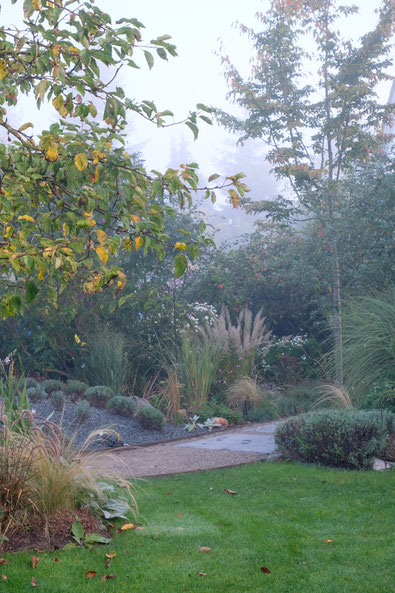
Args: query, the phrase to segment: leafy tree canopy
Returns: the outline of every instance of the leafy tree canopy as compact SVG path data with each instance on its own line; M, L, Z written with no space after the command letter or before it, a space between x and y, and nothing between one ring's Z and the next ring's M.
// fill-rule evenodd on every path
M142 41L143 24L135 18L123 18L113 24L109 15L99 9L93 2L76 0L25 0L23 4L24 28L20 30L2 25L0 29L0 126L6 134L8 142L0 145L0 189L1 199L0 222L0 283L3 287L0 303L0 316L4 318L19 312L34 299L44 283L53 302L72 278L79 278L86 293L92 294L113 285L116 296L125 287L126 275L118 265L112 265L113 258L121 249L132 254L141 248L163 258L169 238L164 223L166 215L174 216L175 210L164 197L171 195L181 209L192 202L192 195L199 187L196 162L182 165L179 170L169 169L163 174L154 170L149 172L135 163L125 149L125 128L130 115L138 114L159 127L174 124L172 111L158 109L154 102L146 100L139 102L126 97L123 89L115 83L120 68L139 68L139 58L152 68L156 57L165 60L177 53L167 34L147 42ZM36 135L29 120L15 128L9 120L21 94L34 94L37 107L53 108L60 120ZM191 260L199 255L199 247L208 241L201 226L199 235L193 239L180 229L178 239L173 245L176 276L181 276ZM242 174L231 176L219 183L217 174L210 176L204 195L215 200L215 187L226 187L235 207L247 188L241 181ZM210 108L199 103L183 122L197 138L199 121L210 123Z

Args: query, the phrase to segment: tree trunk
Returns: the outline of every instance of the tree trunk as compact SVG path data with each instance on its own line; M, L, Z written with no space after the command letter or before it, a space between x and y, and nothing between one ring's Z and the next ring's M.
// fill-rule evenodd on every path
M332 283L333 311L332 322L334 337L335 378L337 383L343 384L343 354L342 331L342 313L341 290L341 285L340 270L337 243L337 239L334 235L331 240L332 264Z

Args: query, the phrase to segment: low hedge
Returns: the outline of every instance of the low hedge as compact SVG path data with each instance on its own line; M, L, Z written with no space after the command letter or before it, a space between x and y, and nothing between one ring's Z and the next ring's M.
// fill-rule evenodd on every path
M277 427L275 434L275 441L281 452L288 458L330 466L352 469L367 469L371 467L375 457L380 457L384 452L389 436L395 432L395 415L388 412L372 411L340 410L322 410L300 415L290 419Z

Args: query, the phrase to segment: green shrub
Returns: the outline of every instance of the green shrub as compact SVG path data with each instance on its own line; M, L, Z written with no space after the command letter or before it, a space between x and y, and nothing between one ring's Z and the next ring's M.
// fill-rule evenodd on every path
M112 398L109 402L106 407L110 411L123 416L128 416L130 417L135 415L137 408L136 403L129 397L119 395Z
M147 429L153 430L159 430L163 428L165 420L164 416L158 409L147 407L143 407L138 414L138 418L142 426Z
M69 380L63 387L63 391L68 398L72 401L76 401L80 399L84 394L88 388L87 384L81 381L77 380Z
M109 402L114 396L113 391L109 387L101 385L102 386L96 386L90 387L84 392L84 397L91 405L102 408L105 408Z
M84 400L79 400L76 406L75 412L76 414L77 419L79 423L83 423L87 421L90 417L92 413L92 410L90 405L88 401Z
M325 410L312 412L294 417L277 427L275 434L275 440L281 452L288 457L308 462L351 469L368 469L372 464L374 458L381 455L385 448L387 439L395 430L395 416L387 411L383 414L377 412L348 410Z
M27 389L27 394L29 402L37 403L43 400L47 397L47 394L45 390L39 385L35 386L33 386Z
M23 384L27 390L28 389L33 387L37 387L39 384L39 383L36 379L28 377L23 380Z
M262 398L262 401L257 405L252 406L247 412L246 419L251 422L265 422L273 420L279 417L278 410L274 403L270 399Z
M356 402L359 409L364 409L368 410L375 409L386 409L395 412L395 385L394 381L384 380L375 385Z
M51 400L55 410L60 411L62 410L65 404L66 400L66 399L65 395L63 391L53 391L51 395Z
M48 379L41 382L40 385L48 394L52 393L54 391L62 391L65 385L63 381L52 379Z
M204 421L208 418L219 417L224 418L228 420L229 424L242 424L244 421L242 413L238 410L235 410L230 408L224 404L216 401L212 400L197 412L201 420Z

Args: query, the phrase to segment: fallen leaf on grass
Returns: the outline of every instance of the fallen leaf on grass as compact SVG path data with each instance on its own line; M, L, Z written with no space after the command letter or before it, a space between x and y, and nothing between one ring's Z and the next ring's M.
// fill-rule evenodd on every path
M60 560L59 558L55 558L55 562L57 563L61 561Z
M182 516L181 513L177 513L177 516L180 517Z
M104 582L108 580L114 579L117 578L116 575L112 574L105 574L101 577L101 581Z
M34 569L36 568L39 561L39 558L35 556L32 556L32 568Z
M200 548L201 553L202 552L206 552L206 553L210 552L212 548L208 547L204 547L206 546Z
M144 527L141 526L137 526L135 530L137 531L141 531L144 530Z
M0 564L5 565L9 564L8 563L8 561L6 559L2 558L0 558Z
M137 525L133 523L124 523L120 528L121 531L123 531L131 529L136 529Z
M226 491L224 492L231 495L235 495L239 494L235 491L228 489L223 490Z
M1 580L4 581L8 580L7 579L7 576L4 574L1 575Z
M266 574L270 574L272 572L266 567L262 567L260 568L261 572L262 572Z
M200 576L207 576L207 573L201 572L196 573Z
M33 577L32 576L31 583L32 587L35 588L37 587L37 582L35 578Z
M323 543L331 543L334 541L330 539L325 539L324 538Z
M97 575L97 571L87 571L86 573L86 577L89 578L93 578Z
M114 549L112 553L107 553L106 556L107 558L111 559L115 557L116 556L116 552Z
M113 561L109 558L107 558L105 562L105 567L109 568L111 564L111 561Z

